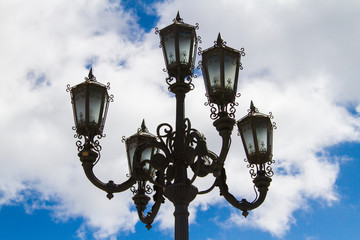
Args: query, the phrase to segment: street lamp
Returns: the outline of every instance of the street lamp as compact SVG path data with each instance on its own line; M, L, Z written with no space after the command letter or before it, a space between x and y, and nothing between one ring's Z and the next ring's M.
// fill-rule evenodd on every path
M244 48L239 51L224 45L227 43L222 40L220 32L217 39L214 43L214 47L207 49L202 52L202 64L203 76L210 106L215 110L213 104L216 104L218 108L218 115L213 110L211 116L214 120L219 117L219 115L227 116L228 113L227 108L229 103L233 110L237 88L237 82L239 71L242 67L240 60L241 56L245 56ZM231 115L235 112L229 111Z
M248 211L258 207L265 199L273 173L270 165L274 162L272 158L272 130L274 126L271 122L272 115L260 114L251 102L249 114L237 122L238 129L243 143L251 176L258 192L254 201L250 202L244 199L238 201L229 191L226 181L226 174L224 165L230 146L233 127L236 123L235 118L236 95L239 69L242 69L241 57L245 55L243 48L239 51L228 47L219 34L214 46L203 51L199 47L199 55L202 55L202 61L198 63L202 69L208 100L214 125L222 139L222 146L219 156L208 149L204 135L192 127L189 119L185 117L184 104L185 95L194 88L192 81L197 45L200 40L196 35L197 26L185 24L178 13L172 24L160 30L156 28L156 33L160 34L161 44L163 51L166 68L169 76L166 80L170 90L176 97L176 121L175 130L169 123L162 123L157 127L156 135L149 133L144 121L136 133L128 138L123 138L126 147L129 169L129 179L121 184L115 184L112 180L105 184L94 175L93 168L100 158L101 147L99 141L103 136L103 130L108 107L113 98L107 91L110 87L97 82L90 69L89 77L85 78L85 82L66 89L70 92L74 113L76 134L79 156L87 178L97 187L105 191L109 199L113 198L113 193L120 192L130 189L134 194L133 199L138 212L139 218L149 229L162 203L167 199L175 205L175 240L189 240L188 218L189 214L188 207L191 201L198 195L208 193L216 187L220 188L220 194L231 204L242 211L244 216L248 216ZM193 184L196 178L210 175L214 175L214 184L208 189L200 191ZM152 194L154 202L150 210L146 211ZM192 171L192 176L188 176L189 167Z

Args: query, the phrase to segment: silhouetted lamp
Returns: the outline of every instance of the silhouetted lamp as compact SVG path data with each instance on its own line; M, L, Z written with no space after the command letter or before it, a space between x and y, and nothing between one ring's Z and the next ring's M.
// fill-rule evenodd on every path
M158 152L156 147L146 147L141 151L141 155L138 160L135 154L135 150L142 145L156 141L156 136L150 133L149 132L145 124L145 121L143 121L140 129L139 128L137 133L124 140L125 142L128 161L129 170L131 175L137 178L145 178L141 180L147 180L146 178L149 177L154 178L155 169L147 162L143 162L146 160L150 161L149 160ZM137 172L138 168L140 168L144 171ZM139 161L135 163L134 161Z
M78 84L70 89L71 99L72 104L73 108L75 125L77 134L86 136L91 138L97 135L102 135L103 130L107 113L109 100L109 95L107 91L107 86L104 85L96 81L96 79L92 73L92 69L90 69L88 76L83 83Z
M173 21L174 23L164 28L159 31L161 40L161 46L163 50L164 57L167 71L170 77L174 77L178 78L187 76L192 75L195 63L195 59L197 44L197 38L195 30L197 26L194 26L184 23L178 12L176 17Z
M241 136L244 147L249 164L254 164L261 165L271 161L272 157L272 144L273 130L273 126L271 122L270 116L258 112L251 100L250 110L249 114L237 122L238 129Z
M218 104L220 112L223 111L227 104L234 102L236 96L239 71L241 67L240 57L246 54L243 51L239 51L232 48L225 46L226 42L222 40L220 32L214 46L203 51L202 56L202 71L208 98L210 103Z

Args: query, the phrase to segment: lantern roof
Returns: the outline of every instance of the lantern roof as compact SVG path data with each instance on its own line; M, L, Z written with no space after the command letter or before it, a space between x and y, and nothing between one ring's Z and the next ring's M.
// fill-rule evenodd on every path
M141 137L145 137L156 138L156 136L150 133L147 127L146 126L144 118L141 125L142 126L138 129L137 133L136 133L131 136L125 139L127 140L124 141L129 141L131 139Z
M250 117L258 117L269 118L270 121L271 116L268 115L263 113L260 113L256 107L255 106L252 100L251 101L250 105L250 109L248 109L248 111L249 113L239 120L238 123Z

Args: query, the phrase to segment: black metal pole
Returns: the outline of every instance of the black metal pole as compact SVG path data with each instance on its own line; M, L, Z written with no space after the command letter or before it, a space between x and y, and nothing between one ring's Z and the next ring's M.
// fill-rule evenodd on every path
M189 214L188 209L189 203L197 196L197 188L191 185L188 181L187 176L187 172L185 148L185 94L191 90L189 84L184 83L184 78L178 75L177 82L172 85L169 89L176 95L176 132L174 150L174 158L175 178L174 183L170 185L166 188L165 195L174 205L175 209L174 213L175 221L175 240L189 240L189 225L188 220Z
M182 183L186 182L187 178L186 166L185 163L184 155L185 145L184 147L185 141L185 125L184 127L185 121L184 123L185 115L185 108L184 104L185 98L185 93L181 91L181 92L176 93L176 131L174 151L175 169L175 182L173 183Z

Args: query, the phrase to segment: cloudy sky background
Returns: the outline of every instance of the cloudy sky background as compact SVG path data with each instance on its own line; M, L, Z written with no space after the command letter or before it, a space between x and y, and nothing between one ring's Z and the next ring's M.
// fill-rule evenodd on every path
M359 232L360 196L358 184L360 125L360 71L358 65L360 50L360 2L353 0L338 1L332 0L249 1L241 0L108 1L102 0L44 1L0 0L0 7L0 126L1 132L0 147L0 238L5 239L47 239L55 233L61 239L173 239L173 205L167 201L162 207L150 232L138 220L129 190L117 195L109 202L105 193L91 185L83 173L75 144L72 113L69 94L65 90L67 84L76 85L87 75L89 66L93 66L96 79L103 83L111 82L110 93L115 94L115 101L111 103L105 128L106 138L102 139L102 157L95 169L97 176L105 182L111 179L118 183L125 181L128 172L124 146L120 137L134 134L144 118L150 131L155 132L157 125L163 122L174 124L175 102L167 90L162 52L159 46L159 36L154 34L154 27L162 28L171 23L178 10L186 23L201 25L197 33L202 37L202 49L212 46L219 31L230 47L238 49L245 47L246 56L242 60L244 69L240 75L238 90L241 94L236 114L236 120L245 115L251 99L262 113L273 112L278 128L274 133L275 174L266 202L245 219L220 196L217 188L206 196L198 196L190 205L191 216L190 239L235 239L240 235L245 239L342 239L350 239ZM194 81L195 88L186 98L186 115L192 120L192 126L205 134L210 149L219 153L221 140L212 124L209 108L203 105L206 100L201 73ZM240 199L246 198L250 201L254 196L250 175L243 160L244 154L240 139L234 130L232 147L226 163L230 191ZM196 183L201 191L211 185L213 180L211 176Z

